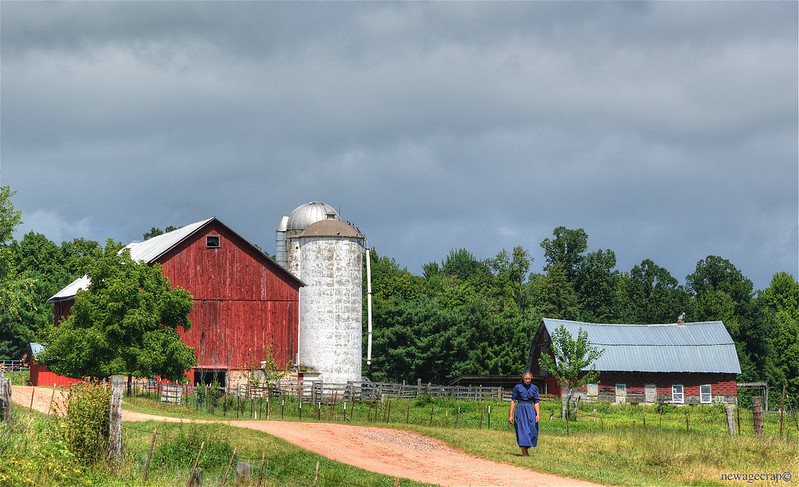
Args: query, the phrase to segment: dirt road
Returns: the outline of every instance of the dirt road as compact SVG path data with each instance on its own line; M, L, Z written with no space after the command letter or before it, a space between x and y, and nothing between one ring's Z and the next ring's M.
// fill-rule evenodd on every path
M596 486L597 484L555 476L512 465L485 460L455 449L442 442L415 433L376 427L357 426L329 423L312 423L269 421L218 421L232 426L258 430L286 440L308 450L337 461L394 477L407 478L419 482L444 486L523 487L538 486ZM13 386L12 401L29 408L33 397L33 408L46 413L51 402L59 400L50 389L21 386ZM162 421L179 422L184 420L123 411L123 421ZM531 466L535 464L535 452L530 457Z

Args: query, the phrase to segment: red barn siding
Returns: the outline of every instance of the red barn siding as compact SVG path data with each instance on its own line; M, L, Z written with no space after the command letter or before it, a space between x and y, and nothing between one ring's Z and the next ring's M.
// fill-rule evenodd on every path
M299 285L285 275L285 271L218 222L213 222L194 235L192 239L177 246L158 260L162 263L163 273L170 278L171 284L189 290L194 298L194 308L189 317L193 327L188 331L178 330L186 345L194 347L199 367L245 369L266 359L265 347L271 344L276 363L282 365L293 360L297 349L297 341ZM220 236L220 248L206 248L206 236Z
M74 303L74 300L69 300L67 301L58 301L54 303L54 324L57 326L61 319L66 317L71 314L71 308Z
M194 307L189 316L192 325L190 330L177 329L184 343L195 348L199 368L232 369L248 369L252 363L257 367L266 359L265 347L272 345L274 361L280 366L292 362L297 351L299 296L300 282L273 261L265 256L218 220L213 220L155 260L161 264L163 274L169 278L173 287L181 287L189 291L194 299ZM56 323L62 315L68 317L73 300L55 303ZM220 236L220 247L206 248L206 236Z
M265 346L271 345L274 353L273 358L278 365L282 365L293 360L296 349L296 327L290 326L297 321L296 312L298 305L297 301L280 302L264 301L218 301L204 300L195 302L194 309L189 316L192 322L192 328L188 331L179 330L180 336L187 345L194 347L198 362L198 367L246 369L253 363L258 367L262 360L266 360Z
M615 396L616 390L616 384L625 384L627 396L637 397L639 399L644 397L646 384L655 384L659 401L664 402L671 402L673 385L683 385L684 403L700 403L700 385L711 385L711 393L714 398L719 395L732 398L737 397L737 383L736 374L726 373L687 373L665 372L650 373L644 372L626 372L605 371L600 372L599 385L600 395ZM583 393L587 393L587 387L584 386L578 389Z
M84 381L81 379L69 378L55 373L51 371L44 365L32 364L30 368L30 383L34 386L66 386Z

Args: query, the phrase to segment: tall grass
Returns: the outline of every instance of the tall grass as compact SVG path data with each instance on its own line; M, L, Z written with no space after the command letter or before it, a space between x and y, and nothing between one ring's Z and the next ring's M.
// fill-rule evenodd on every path
M723 480L724 473L792 473L792 480L778 485L799 485L799 434L792 416L784 417L782 440L779 436L779 415L767 414L764 438L754 436L751 410L740 410L741 435L729 436L723 405L672 406L614 405L603 403L580 403L577 421L570 421L567 434L566 422L560 419L560 402L542 402L539 445L529 457L521 457L512 428L507 423L509 404L495 401L459 401L422 397L410 400L388 400L372 404L347 404L347 420L344 419L344 404L302 405L302 422L324 421L414 430L446 442L470 454L562 476L583 479L609 485L708 486L753 485L746 481ZM317 460L321 463L321 475L317 485L393 485L394 479L333 462L263 433L216 424L124 423L125 458L125 467L117 477L99 467L83 467L65 448L46 435L47 425L43 416L14 405L14 423L0 426L0 485L140 485L155 426L158 432L147 485L184 485L201 443L206 442L201 460L206 485L220 485L232 449L237 448L237 461L249 462L257 476L261 458L265 453L267 476L262 485L311 485ZM166 405L153 398L125 398L125 408L154 414L179 416L194 419L237 419L266 418L266 402L236 400L237 410L216 407L213 412L195 405ZM300 421L299 406L293 398L271 398L268 410L270 420ZM403 479L399 485L419 485Z
M198 466L203 470L203 485L214 486L222 484L234 447L236 451L232 472L228 474L226 485L256 486L261 472L261 458L265 458L261 486L305 486L313 484L317 461L320 467L316 485L320 487L345 486L393 486L396 479L327 459L265 433L217 424L145 422L123 424L124 462L113 471L103 464L85 464L69 451L65 442L57 440L51 429L53 418L16 404L12 411L13 421L0 424L0 487L45 486L86 486L107 487L142 485L148 456L155 435L155 442L147 476L146 486L167 487L186 484L201 446L203 451ZM250 463L253 476L236 483L235 462ZM423 485L403 478L399 485L409 487Z

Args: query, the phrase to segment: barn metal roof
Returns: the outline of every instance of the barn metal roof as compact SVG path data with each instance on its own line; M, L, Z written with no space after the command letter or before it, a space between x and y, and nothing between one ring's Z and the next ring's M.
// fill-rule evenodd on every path
M165 233L141 242L135 242L128 244L125 248L129 249L131 257L134 261L143 261L149 264L200 228L215 219L213 217L202 221L190 224L173 231ZM79 290L87 289L91 281L89 277L84 275L71 283L50 298L47 302L56 302L71 299L76 295Z
M641 325L588 323L544 318L542 324L550 334L561 325L576 339L579 329L586 331L590 344L605 351L595 364L597 370L606 371L721 373L741 373L734 342L721 321Z
M134 261L142 261L148 264L155 262L161 256L189 237L197 231L217 218L212 217L207 219L187 225L173 231L165 233L141 242L135 242L128 244L125 248L129 249L131 257ZM82 276L65 287L49 299L48 303L73 299L79 290L87 289L91 279L87 276ZM289 274L292 278L296 279L293 275Z

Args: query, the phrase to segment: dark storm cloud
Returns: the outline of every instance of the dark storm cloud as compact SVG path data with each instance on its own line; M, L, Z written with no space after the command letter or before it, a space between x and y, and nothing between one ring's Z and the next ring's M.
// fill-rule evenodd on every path
M275 225L296 206L311 200L326 201L367 232L371 245L417 274L425 262L442 260L450 249L464 247L482 259L519 244L532 251L537 272L545 264L538 244L558 225L586 228L591 249L613 248L623 271L649 257L682 281L699 260L712 253L729 259L762 288L776 271L797 272L797 36L795 3L654 3L634 2L424 3L4 2L2 6L2 178L19 192L15 200L29 228L57 241L77 237L131 241L153 226L181 225L215 215L261 247L272 251Z

